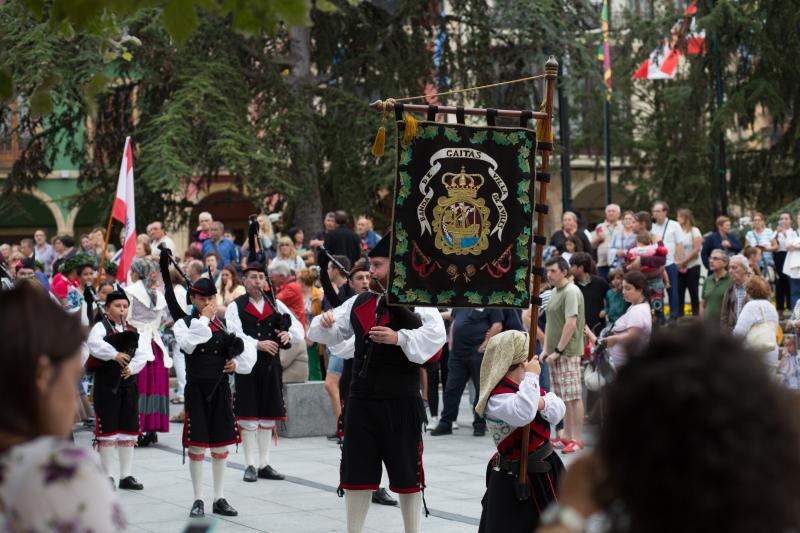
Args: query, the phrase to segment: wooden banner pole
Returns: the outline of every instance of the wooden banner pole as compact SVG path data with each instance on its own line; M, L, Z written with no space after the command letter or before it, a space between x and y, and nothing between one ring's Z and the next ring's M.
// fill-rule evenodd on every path
M536 139L546 144L547 148L541 150L542 161L540 175L549 176L549 162L552 145L551 140L554 90L558 69L558 64L555 57L551 56L545 64L546 78L546 93L544 117L543 139ZM531 316L528 355L529 362L535 355L536 335L540 306L539 294L541 289L543 245L537 244L534 249L533 287L531 297ZM531 223L532 235L543 239L544 235L547 198L547 187L549 178L539 180L537 172L537 179L539 183L538 200L534 206ZM530 492L527 482L528 447L530 440L530 425L523 427L520 462L520 468L518 477L517 496L521 501L530 498ZM536 218L535 232L533 225ZM535 208L541 206L540 210Z
M109 218L105 235L103 250L102 255L99 259L98 273L94 281L94 288L97 289L101 280L104 275L105 271L105 265L107 250L113 218L113 203L112 205L111 212Z

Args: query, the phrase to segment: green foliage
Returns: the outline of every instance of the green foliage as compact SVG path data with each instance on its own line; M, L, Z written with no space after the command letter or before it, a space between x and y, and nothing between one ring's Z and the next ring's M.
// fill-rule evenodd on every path
M451 290L446 290L439 293L436 297L436 304L446 304L450 303L455 295L455 291Z
M467 299L468 303L478 305L482 304L483 300L483 296L479 292L473 291L467 291L463 293Z
M444 135L449 141L454 142L460 142L461 138L456 128L450 127L444 127Z
M654 17L624 12L624 27L616 35L616 45L612 51L615 95L612 105L613 129L612 145L614 153L627 158L622 180L632 193L625 207L643 208L656 197L666 199L670 205L691 207L702 229L713 228L713 216L719 203L717 154L720 134L725 135L729 178L729 203L746 208L770 211L800 194L800 99L797 88L800 83L800 63L787 59L787 51L800 50L800 12L795 3L785 0L757 0L746 2L700 0L698 4L698 26L706 31L707 54L684 56L676 79L632 81L629 77L655 45L653 35L666 35L679 14L671 2L660 1L655 4L661 15ZM720 109L716 108L715 57L719 58L725 101ZM595 116L602 114L598 96ZM714 53L714 34L717 38L717 57Z
M506 291L493 291L489 296L488 305L492 305L505 304L512 305L514 302L514 294L510 292Z
M484 130L474 133L470 138L470 143L475 144L482 144L487 140L488 136L488 132Z

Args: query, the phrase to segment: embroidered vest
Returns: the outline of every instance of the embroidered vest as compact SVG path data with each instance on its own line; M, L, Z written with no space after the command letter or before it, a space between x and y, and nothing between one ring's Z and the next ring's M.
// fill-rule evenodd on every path
M351 397L387 398L416 397L420 395L419 365L409 361L400 346L375 343L372 350L365 377L359 375L365 363L365 357L371 343L368 337L369 330L376 324L376 309L378 298L376 294L367 292L357 296L352 308L350 318L354 333L355 345L350 392ZM421 326L421 320L417 319L416 324L399 324L388 312L384 311L378 324L395 330L404 329L414 329Z
M196 382L216 382L223 371L226 360L226 333L218 328L214 323L208 324L213 334L209 341L197 345L192 353L183 352L185 356L187 381ZM188 327L195 316L187 316L182 319Z
M512 460L520 459L521 454L523 427L514 427L502 420L492 418L486 417L487 426L499 453ZM528 453L533 452L545 442L549 440L550 432L550 424L542 418L538 411L536 416L530 424L530 437L528 449ZM498 394L517 393L519 389L518 385L509 379L504 377L495 387L492 391L490 397ZM545 391L540 388L540 395L544 397Z
M235 302L244 333L258 341L271 340L280 344L276 330L278 327L278 314L274 312L269 302L265 301L262 312L260 314L257 309L249 300L249 296L246 294L236 298ZM258 351L259 355L266 352Z

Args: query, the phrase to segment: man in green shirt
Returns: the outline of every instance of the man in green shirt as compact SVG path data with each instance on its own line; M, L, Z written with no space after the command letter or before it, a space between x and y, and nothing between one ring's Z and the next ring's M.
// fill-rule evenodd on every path
M714 249L709 256L709 273L704 282L702 298L700 309L700 316L707 322L715 325L719 325L723 299L726 292L731 283L731 279L728 273L728 268L729 260L727 255L722 249Z
M581 384L580 361L583 350L583 333L585 322L584 299L580 289L569 280L569 265L561 256L549 260L545 263L547 278L553 289L546 311L545 343L542 360L548 362L551 366L552 391L565 402L566 410L563 435L553 441L557 445L564 443L563 453L570 453L583 448L584 444L581 438L584 413Z

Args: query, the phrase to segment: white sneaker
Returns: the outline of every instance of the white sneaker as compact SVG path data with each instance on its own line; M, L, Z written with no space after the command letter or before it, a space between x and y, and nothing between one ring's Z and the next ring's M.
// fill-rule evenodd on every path
M437 424L438 426L439 418L438 416L437 416L432 416L430 419L429 424L427 424L431 427L435 427Z
M451 425L452 429L459 429L460 427L456 421L453 421Z

